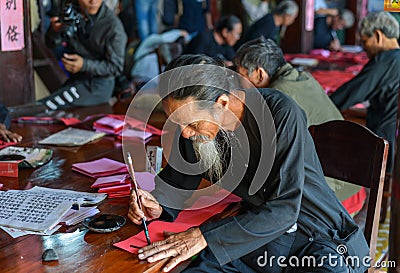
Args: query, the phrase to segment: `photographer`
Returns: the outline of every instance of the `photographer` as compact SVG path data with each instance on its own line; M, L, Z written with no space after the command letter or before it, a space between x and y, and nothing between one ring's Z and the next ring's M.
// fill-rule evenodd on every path
M71 106L82 106L95 105L108 102L113 92L115 81L115 77L121 74L123 69L125 49L127 40L122 24L112 11L107 8L102 0L93 1L89 0L78 0L79 5L73 3L65 6L63 13L60 17L55 17L51 18L51 26L46 35L46 44L50 47L62 44L64 48L61 60L65 68L71 75L69 80L59 90L47 97L41 100L49 109L54 110Z

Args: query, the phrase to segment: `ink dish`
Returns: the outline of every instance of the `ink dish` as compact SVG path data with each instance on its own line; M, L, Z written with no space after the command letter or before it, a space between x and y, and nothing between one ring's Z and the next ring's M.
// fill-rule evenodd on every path
M122 227L126 222L126 220L123 216L111 214L103 214L101 215L87 218L83 221L83 225L89 229L91 231L99 233L107 233L115 231Z

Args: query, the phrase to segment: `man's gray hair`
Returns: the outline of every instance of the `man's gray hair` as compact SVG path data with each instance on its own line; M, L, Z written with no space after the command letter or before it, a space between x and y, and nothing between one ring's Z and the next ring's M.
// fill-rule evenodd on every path
M381 12L377 12L369 13L360 23L361 35L365 35L369 37L373 35L376 30L382 31L384 35L388 38L392 38L399 39L399 24L395 18L388 12L384 11L379 11Z
M292 16L298 14L299 8L298 4L294 1L290 0L283 0L285 1L281 1L277 6L274 12L274 14L277 14L282 15L287 14Z
M283 54L282 50L270 39L266 39L262 37L257 39L250 41L242 45L238 50L234 58L234 64L238 67L242 67L247 70L249 75L259 67L263 68L268 74L268 75L272 80L280 67L286 64Z

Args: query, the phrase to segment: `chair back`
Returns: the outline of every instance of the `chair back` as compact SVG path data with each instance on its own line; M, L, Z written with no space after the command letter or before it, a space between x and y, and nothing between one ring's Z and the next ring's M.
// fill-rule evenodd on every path
M342 180L371 189L370 190L366 222L364 233L366 239L371 249L370 253L372 258L374 258L376 247L382 197L386 166L389 145L387 140L378 136L364 126L348 121L340 120L336 120L317 125L311 126L309 130L314 142L319 159L325 176Z

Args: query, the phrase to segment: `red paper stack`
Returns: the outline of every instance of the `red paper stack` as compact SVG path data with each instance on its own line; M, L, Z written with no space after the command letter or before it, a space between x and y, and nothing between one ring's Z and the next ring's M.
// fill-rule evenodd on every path
M98 178L91 187L92 188L98 188L98 192L101 193L107 193L109 198L113 198L129 196L132 187L131 182L130 176L126 174L121 174L123 175L116 175Z
M104 132L110 134L117 134L121 133L123 129L125 124L124 120L117 119L109 116L106 116L102 118L93 123L94 130Z

